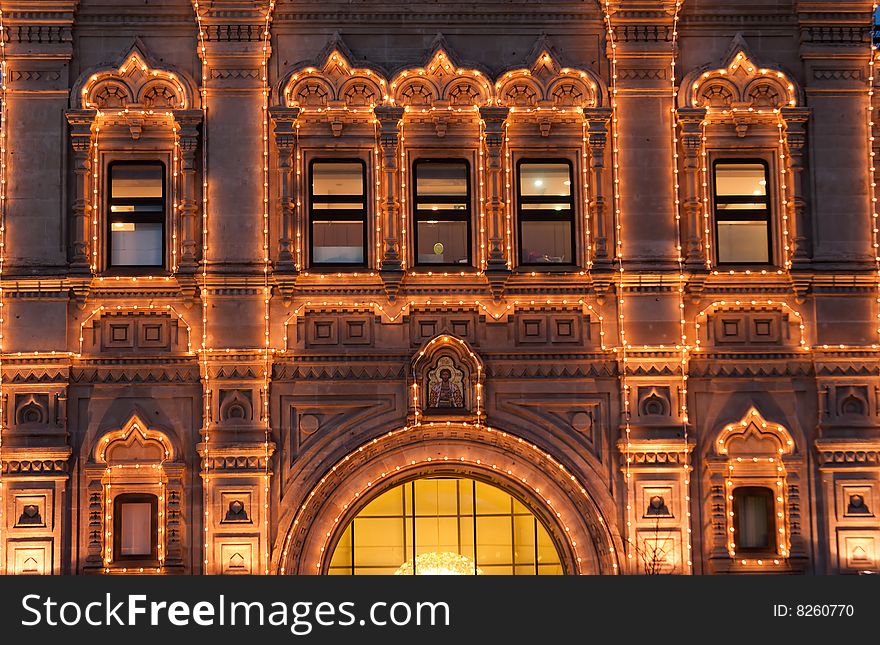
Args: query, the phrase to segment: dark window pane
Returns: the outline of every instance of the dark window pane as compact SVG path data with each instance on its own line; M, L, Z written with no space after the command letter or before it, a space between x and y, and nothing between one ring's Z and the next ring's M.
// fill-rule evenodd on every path
M466 196L468 187L467 166L461 162L422 162L416 164L416 183L418 196Z
M528 264L540 264L571 263L571 225L569 221L521 221L521 262Z
M717 222L717 251L719 263L766 263L770 261L769 254L768 225L766 221L730 221L724 220Z
M314 220L312 227L312 242L313 262L329 264L358 264L364 262L364 228L362 222L319 220Z
M775 548L775 531L773 495L771 489L754 487L735 488L733 501L735 525L734 541L738 549L748 550L765 549L769 550Z
M152 549L152 504L148 502L139 502L135 503L124 503L119 506L121 515L120 522L122 534L120 551L122 556L130 556L151 555Z
M563 163L524 163L520 165L520 175L519 179L520 187L520 194L527 197L544 196L558 196L568 198L571 194L571 186L570 165Z
M468 248L468 229L467 222L461 221L445 221L429 220L418 222L418 252L417 263L422 264L468 264L467 252Z
M162 252L163 240L163 224L156 222L112 222L111 227L111 265L118 266L161 266L163 262Z
M319 163L312 164L312 194L317 197L324 196L362 196L364 192L364 167L360 162L344 163Z
M112 180L111 199L150 198L161 198L163 193L163 170L161 165L153 163L154 164L113 164L111 174Z
M730 164L718 163L715 167L715 191L717 196L767 196L767 181L764 165L742 163Z

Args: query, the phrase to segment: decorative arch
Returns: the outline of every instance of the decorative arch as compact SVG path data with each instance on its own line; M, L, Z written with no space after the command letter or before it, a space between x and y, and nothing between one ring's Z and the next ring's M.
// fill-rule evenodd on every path
M600 107L604 105L605 90L599 79L590 72L562 66L558 57L546 43L537 53L534 62L528 67L509 70L502 74L494 85L496 104L518 109L578 109Z
M619 572L622 541L613 526L613 517L607 517L586 485L549 454L520 438L500 430L463 423L444 422L409 426L383 434L346 455L322 475L298 502L288 503L279 525L284 527L275 546L274 565L279 574L320 574L326 572L335 546L348 523L369 499L401 483L420 477L453 474L479 479L505 490L524 503L547 528L556 545L566 572L574 574L607 574Z
M751 407L739 422L729 424L723 428L715 442L715 450L717 454L729 457L727 458L782 455L794 453L795 443L791 434L783 425L767 421L755 407Z
M720 65L706 65L687 74L682 81L678 104L690 108L709 108L713 110L751 109L756 110L772 110L803 105L802 93L791 74L777 66L762 64L750 51L743 37L739 34L734 40L725 58Z
M191 80L183 73L168 67L162 67L154 61L138 38L127 53L112 64L102 65L89 69L81 75L75 84L71 96L71 107L75 109L122 110L128 109L181 110L195 109L195 87Z
M390 103L416 109L433 107L437 103L453 108L478 107L489 105L492 99L492 87L487 75L478 69L462 67L449 52L442 38L435 40L433 53L424 66L404 69L395 75L390 84L391 93Z
M296 65L281 82L281 94L287 107L299 107L305 109L324 109L334 107L349 109L370 109L387 101L387 82L381 73L372 69L354 67L351 62L351 55L338 38L332 41L329 47L316 63Z
M172 443L164 432L149 428L137 414L133 414L127 422L119 429L107 433L96 442L93 457L96 463L103 464L119 463L130 464L138 462L143 463L152 463L171 462L175 460L175 453Z

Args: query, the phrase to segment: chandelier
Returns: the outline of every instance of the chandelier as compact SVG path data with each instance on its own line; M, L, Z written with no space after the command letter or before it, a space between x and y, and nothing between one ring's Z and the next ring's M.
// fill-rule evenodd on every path
M399 567L394 575L482 575L483 573L471 559L457 553L449 552L429 552L418 555L414 560L409 560Z

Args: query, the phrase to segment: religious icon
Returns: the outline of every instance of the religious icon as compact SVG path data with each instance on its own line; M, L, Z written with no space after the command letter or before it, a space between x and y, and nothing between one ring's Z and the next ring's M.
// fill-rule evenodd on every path
M435 369L428 372L428 385L427 389L428 399L428 408L437 409L464 409L463 378L463 373L455 367L451 358L445 356L440 358Z

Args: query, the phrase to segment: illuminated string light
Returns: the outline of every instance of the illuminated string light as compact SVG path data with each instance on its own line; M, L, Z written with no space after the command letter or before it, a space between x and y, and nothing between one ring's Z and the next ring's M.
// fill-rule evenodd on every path
M6 561L4 529L6 525L4 488L3 433L5 429L5 401L3 373L4 363L4 350L5 292L3 283L6 254L5 250L6 234L8 182L7 163L8 130L7 93L8 65L6 54L6 29L3 11L0 7L0 572L6 572Z
M477 178L478 190L479 234L479 257L478 266L480 270L485 271L488 265L486 243L485 189L484 181L485 173L485 148L486 144L485 129L485 124L481 118L479 128L478 167Z
M184 326L187 333L187 354L193 355L191 332L192 330L190 325L183 316L171 305L159 305L151 304L147 306L129 305L103 305L96 308L80 323L79 344L79 352L75 357L81 357L83 353L84 343L85 338L84 331L88 323L92 321L96 316L106 311L131 311L135 312L142 311L147 311L164 310L169 313L175 315Z
M874 103L877 47L872 36L871 40L869 63L867 105L867 124L869 175L868 179L871 217L869 221L871 230L872 250L872 255L874 259L876 276L875 313L876 332L880 340L880 220L878 220L878 204L876 166L876 154L874 148L875 137L874 132L874 114L875 110ZM873 2L872 7L872 28L878 8L878 2Z
M727 551L732 560L736 558L736 534L734 524L735 511L734 506L734 489L740 481L735 474L735 467L739 464L748 464L748 469L745 476L750 484L754 483L755 476L754 467L763 463L774 466L775 471L773 479L775 489L774 500L774 515L776 519L776 557L772 558L772 563L777 566L791 554L786 520L787 496L785 481L784 455L792 451L794 443L789 433L783 426L766 422L756 410L752 409L745 419L725 427L718 440L718 452L723 455L728 455L727 443L732 435L740 433L751 424L759 424L763 430L773 433L781 443L774 457L740 456L728 458L725 480L725 508L727 535ZM753 562L759 566L769 565L771 560L757 559ZM744 559L739 562L743 565L748 565L749 561ZM769 474L765 474L763 478L770 480Z
M180 129L176 122L173 126L174 144L173 143L172 165L172 246L172 273L176 273L178 269L178 230L180 219L180 190L179 186L180 166Z
M708 169L708 140L707 133L708 117L710 109L707 105L706 109L706 115L701 124L701 203L703 218L703 226L705 265L707 270L711 270L713 265L712 256L713 252L712 247L711 222L709 192Z
M709 311L720 307L731 306L753 306L751 307L765 306L775 308L779 308L786 311L795 318L798 325L800 334L799 343L801 350L808 351L812 348L807 345L805 331L806 327L802 314L783 301L765 300L736 300L732 301L717 301L713 302L700 311L695 317L695 344L694 351L700 352L701 348L701 341L699 336L701 327L700 321L706 317Z
M681 378L680 391L680 415L682 420L683 446L682 462L683 466L683 489L685 529L685 565L681 568L685 574L692 570L692 532L691 515L689 425L687 397L688 393L689 348L686 324L684 290L685 292L684 255L681 231L681 196L677 125L677 109L676 63L678 40L678 32L682 0L677 0L673 17L670 72L671 96L670 112L674 198L673 210L678 273L677 292L678 296L679 338L677 345L679 352Z
M779 172L780 192L782 203L782 222L783 248L782 265L786 270L790 270L792 265L792 257L789 226L789 208L794 205L794 200L789 198L790 171L788 167L788 159L785 135L785 122L780 112L776 110L777 117L778 141Z
M617 98L618 94L617 80L618 76L617 48L612 21L610 0L603 0L602 10L606 29L607 46L611 48L611 117L612 149L613 217L615 233L615 258L617 265L617 328L620 345L619 352L622 367L620 379L622 408L625 436L624 464L625 482L624 490L626 503L626 528L625 533L626 555L629 562L628 568L633 566L634 552L637 546L632 543L631 532L632 527L631 472L632 453L631 430L630 387L628 381L628 344L625 327L624 300L625 274L622 237L620 188L618 108Z
M198 0L192 0L198 31L198 53L201 63L202 150L202 265L200 293L202 320L202 332L200 353L203 390L203 421L202 426L204 454L201 472L202 477L203 527L203 573L210 574L210 498L209 491L211 460L210 453L210 428L212 416L210 374L208 359L208 242L208 152L207 148L208 122L208 65L206 43L206 35Z
M583 201L584 235L585 235L585 250L584 254L587 268L591 270L593 263L593 255L591 231L590 204L589 182L588 139L588 135L587 131L588 127L587 120L583 118L582 126L581 164Z
M270 26L275 5L274 0L270 0L266 13L262 36L262 50L261 69L262 89L263 185L263 266L264 282L263 288L264 310L264 357L261 419L265 427L264 446L264 498L263 521L265 534L263 542L264 546L264 574L268 574L270 561L269 542L270 529L269 525L270 507L271 472L270 455L271 424L269 411L270 403L269 394L272 364L270 347L271 341L270 305L271 291L269 280L270 260L269 212L270 208L269 187L269 91L268 71L269 47L271 40Z
M505 120L503 135L504 174L505 190L504 194L506 203L505 208L505 231L507 266L508 270L512 270L514 261L513 234L513 227L512 214L514 207L514 203L512 187L512 172L513 166L510 145L510 136L509 132L510 124L509 120Z
M453 300L436 301L429 298L418 302L414 299L401 304L395 312L391 313L388 306L376 301L347 303L342 301L333 302L327 301L308 301L299 305L284 322L284 330L283 349L278 352L284 354L289 344L288 326L300 315L300 312L307 309L323 313L338 311L360 310L372 312L392 323L401 317L410 314L417 308L434 309L439 307L459 309L463 307L472 307L481 313L497 321L506 316L515 313L518 307L532 307L573 308L578 307L593 314L599 325L600 343L601 350L605 351L609 349L605 344L604 317L597 308L582 299L554 301L549 299L524 301L516 300L512 303L497 305L492 302Z

